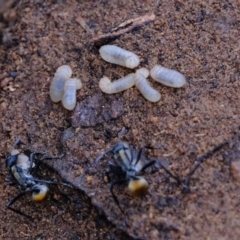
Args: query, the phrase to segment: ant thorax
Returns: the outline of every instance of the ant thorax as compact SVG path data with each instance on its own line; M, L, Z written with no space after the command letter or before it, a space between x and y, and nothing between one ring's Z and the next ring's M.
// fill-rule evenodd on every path
M125 171L130 167L131 163L131 154L129 146L129 144L125 142L121 142L114 147L112 151L114 155L115 163L122 168L123 171Z
M121 167L128 177L135 176L136 172L139 172L142 168L144 164L145 163L141 160L143 159L138 159L137 152L132 148L134 147L130 146L127 142L121 142L115 146L112 152L113 152L115 161L116 164Z
M12 176L19 185L25 188L31 187L32 186L36 184L35 181L32 180L33 177L32 176L27 170L20 167L16 165L15 165L11 167L11 170Z

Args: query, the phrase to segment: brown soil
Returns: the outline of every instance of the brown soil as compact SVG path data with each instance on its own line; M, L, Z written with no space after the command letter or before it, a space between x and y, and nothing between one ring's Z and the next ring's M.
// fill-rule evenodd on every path
M223 1L168 1L54 1L30 0L7 6L5 11L16 11L9 16L0 12L2 43L0 47L1 71L0 107L1 170L1 203L0 229L1 239L129 239L133 238L150 239L240 239L240 213L239 162L240 150L239 127L240 29L240 4L237 0ZM179 71L187 77L186 87L179 89L172 89L151 81L154 87L162 93L162 99L157 103L147 102L135 87L114 95L107 95L101 92L98 86L99 79L104 75L114 79L127 75L131 70L105 62L101 58L98 52L99 44L94 43L93 39L110 31L127 20L152 13L156 16L154 21L119 36L110 43L132 51L141 57L140 66L151 69L156 63ZM172 172L184 179L189 172L196 158L226 140L228 144L205 161L194 175L190 184L191 191L187 193L161 169L144 175L149 183L149 194L143 197L135 198L129 195L124 186L120 186L114 189L127 216L121 213L112 198L105 177L106 166L112 155L108 154L97 166L90 167L86 174L81 175L86 167L104 151L117 142L117 134L124 125L127 129L124 139L138 148L145 146L152 148L148 153L149 158L166 159ZM6 183L7 172L4 168L4 162L16 137L20 138L26 143L25 148L54 155L65 153L65 158L48 162L65 180L81 190L61 189L67 192L68 197L63 195L55 188L47 201L38 207L26 197L13 204L32 217L34 222L5 208L6 203L19 192L16 188ZM82 78L83 88L77 92L78 104L73 112L66 111L60 104L53 104L49 97L50 82L56 69L63 64L71 65L74 77ZM56 178L57 174L43 167L43 179Z

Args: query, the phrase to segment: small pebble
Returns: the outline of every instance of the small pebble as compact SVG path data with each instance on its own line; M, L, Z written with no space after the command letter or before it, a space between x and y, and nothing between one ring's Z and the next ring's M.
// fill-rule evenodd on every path
M1 88L2 88L6 87L11 80L12 82L12 78L11 78L7 77L9 78L4 78L1 82L1 86L0 84Z
M240 162L239 160L237 161L232 161L231 164L231 170L233 178L233 179L239 183L240 183Z

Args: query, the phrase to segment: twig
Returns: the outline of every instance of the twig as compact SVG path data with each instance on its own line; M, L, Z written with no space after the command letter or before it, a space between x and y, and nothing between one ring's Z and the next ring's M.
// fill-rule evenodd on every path
M76 22L80 24L83 29L87 32L93 34L93 30L89 28L89 27L85 21L81 16L79 16L76 18Z
M101 45L111 41L124 34L144 25L153 21L154 21L155 17L156 16L152 13L151 15L146 15L133 19L128 20L122 23L118 26L112 29L110 33L104 34L99 36L92 39L92 42L96 45Z

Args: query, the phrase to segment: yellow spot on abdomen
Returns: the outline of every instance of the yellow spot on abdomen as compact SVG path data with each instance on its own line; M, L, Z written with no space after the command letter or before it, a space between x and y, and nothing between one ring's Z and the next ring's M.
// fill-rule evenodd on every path
M143 178L140 178L132 180L129 182L128 189L130 192L131 193L135 195L142 195L146 194L146 193L148 189L148 182Z
M42 202L47 198L47 194L45 193L40 193L32 196L32 200L37 203L41 203Z
M47 186L43 185L35 185L33 189L32 196L32 200L37 203L40 203L46 199L48 195L49 189L48 190Z

